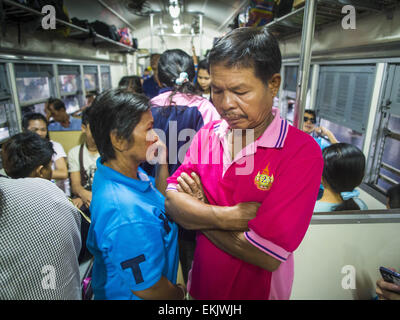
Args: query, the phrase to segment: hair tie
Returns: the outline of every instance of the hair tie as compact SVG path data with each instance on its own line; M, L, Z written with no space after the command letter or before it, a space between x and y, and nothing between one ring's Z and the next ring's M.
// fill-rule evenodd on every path
M176 84L180 86L181 85L184 83L189 81L189 78L187 73L186 72L182 72L181 74L180 72L179 79L178 77L175 81Z
M343 200L345 201L351 199L355 197L358 197L360 193L358 190L354 190L350 192L341 192L340 194Z

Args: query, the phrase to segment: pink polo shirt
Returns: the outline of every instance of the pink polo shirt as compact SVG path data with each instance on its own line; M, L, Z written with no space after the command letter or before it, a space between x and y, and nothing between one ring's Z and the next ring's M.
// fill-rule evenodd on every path
M176 191L177 177L183 172L190 174L193 170L200 176L204 191L211 205L232 206L242 202L259 202L261 205L255 218L249 221L249 231L244 234L249 243L282 262L276 271L271 272L238 259L218 248L199 231L188 287L190 294L196 299L230 300L241 299L289 299L293 280L294 267L293 262L293 253L300 244L306 232L311 219L319 188L323 166L323 160L321 150L313 138L307 134L288 124L287 120L281 119L277 108L273 108L274 119L262 136L242 150L232 162L228 148L227 134L229 129L225 120L214 121L203 127L194 138L184 162L168 180L167 191Z

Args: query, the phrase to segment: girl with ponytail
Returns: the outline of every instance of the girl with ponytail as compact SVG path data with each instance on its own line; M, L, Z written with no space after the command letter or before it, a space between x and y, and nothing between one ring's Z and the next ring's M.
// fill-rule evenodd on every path
M347 210L368 210L367 206L359 197L359 191L354 189L360 185L364 176L365 166L365 156L358 148L350 144L344 143L337 143L327 147L322 151L324 160L324 167L322 177L322 183L324 187L324 193L321 199L315 204L314 212L344 211Z

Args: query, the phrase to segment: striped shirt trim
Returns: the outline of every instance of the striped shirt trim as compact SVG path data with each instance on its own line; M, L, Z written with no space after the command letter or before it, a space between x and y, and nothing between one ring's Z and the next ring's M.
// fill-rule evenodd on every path
M286 261L288 259L286 258L281 256L269 249L264 246L252 238L251 237L248 232L246 232L244 233L246 238L257 247L264 251L265 251L271 254L277 258L282 261Z
M281 124L280 133L276 145L275 143L275 148L281 148L283 145L284 138L286 137L287 125L287 120L281 120Z

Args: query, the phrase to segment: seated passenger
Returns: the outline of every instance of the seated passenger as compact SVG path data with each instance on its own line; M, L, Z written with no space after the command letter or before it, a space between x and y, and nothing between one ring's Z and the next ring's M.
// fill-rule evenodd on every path
M314 138L320 146L322 150L326 147L332 144L338 143L337 139L332 132L328 129L322 126L318 127L315 126L316 122L316 116L315 111L310 109L305 109L304 114L303 131L309 134L314 137Z
M92 107L87 107L82 113L82 124L81 128L85 138L85 142L71 149L68 154L68 168L70 175L72 193L74 196L72 202L89 217L90 215L89 209L92 196L92 185L95 171L97 170L96 164L99 154L97 147L91 134L89 122L89 114ZM85 260L91 256L86 249L86 240L89 227L89 223L82 217L81 229L82 245L82 250L79 257L79 261Z
M322 177L322 183L325 189L322 198L316 202L314 212L324 212L350 210L368 210L367 206L359 197L359 191L354 189L360 185L364 177L365 163L365 156L356 146L345 143L337 143L323 149L324 167Z
M387 208L389 209L400 208L400 184L398 184L388 189L387 194Z
M305 109L304 114L303 131L309 134L314 138L321 148L322 150L330 145L338 142L336 138L330 130L324 127L315 127L316 120L316 116L315 111L310 109ZM323 194L324 189L321 183L318 195L317 200L320 200ZM329 138L327 140L325 136Z
M149 108L148 99L143 95L135 94L118 89L105 91L97 97L91 108L89 122L91 131L101 156L98 160L92 189L93 195L90 207L92 222L89 229L87 247L94 256L92 283L95 299L120 299L124 300L153 299L183 299L187 293L183 285L175 285L177 276L178 265L177 226L165 215L164 196L160 191L165 192L168 169L166 162L166 148L153 130L153 118ZM159 175L156 180L146 175L139 165L147 156L149 148L158 148L160 158L164 164L160 165Z
M24 131L31 131L36 133L42 138L50 141L55 151L52 158L52 178L58 187L62 190L69 196L70 194L70 185L68 177L68 172L66 160L67 156L61 144L55 141L50 140L48 130L48 123L46 119L42 114L38 113L30 113L25 115L22 121L22 126Z
M81 299L81 293L79 267L77 258L81 247L80 236L80 215L72 203L68 201L64 193L48 180L52 177L51 161L54 150L50 141L42 139L36 134L29 132L15 135L3 145L2 157L4 168L8 176L12 178L0 177L0 201L1 205L0 224L0 241L1 245L0 256L0 300L76 300Z
M64 102L62 100L53 98L49 98L49 99L46 103L45 107L46 117L49 122L52 117L54 121L50 122L48 129L50 131L80 131L81 127L81 119L73 117L67 114Z
M118 85L118 87L121 89L125 89L134 93L143 93L142 83L141 82L141 78L138 76L126 76L122 78L121 79Z
M152 107L151 109L154 120L154 128L162 130L165 135L166 143L169 154L169 172L171 176L178 168L181 164L193 138L197 131L206 124L212 121L220 119L220 116L212 103L208 100L195 94L196 90L192 82L195 75L193 60L188 54L179 49L165 51L160 58L158 66L158 79L162 86L160 94L151 100ZM179 226L179 247L180 251L179 255L184 279L186 284L193 257L195 246L196 231L188 231ZM149 175L154 176L156 168L148 163L144 163L142 167Z

